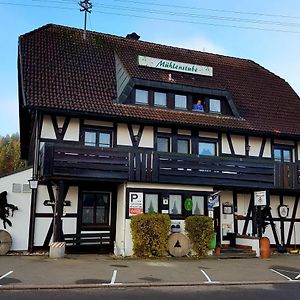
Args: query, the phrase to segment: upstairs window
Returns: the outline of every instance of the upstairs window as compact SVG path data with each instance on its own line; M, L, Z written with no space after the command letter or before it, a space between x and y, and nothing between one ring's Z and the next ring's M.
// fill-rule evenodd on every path
M278 162L284 162L289 163L287 162L292 162L292 148L276 146L275 148L274 146L274 160Z
M170 138L168 137L157 137L157 151L164 152L170 152L171 148L170 150Z
M84 145L87 146L96 146L96 132L85 131L87 132L85 132L84 141Z
M162 106L166 107L167 105L167 97L166 93L156 92L154 94L154 105L157 106Z
M215 113L221 113L221 101L217 99L210 99L209 102L209 111Z
M204 141L206 142L199 142L198 147L198 155L201 156L216 156L216 143L214 142L208 142Z
M87 146L98 147L107 148L112 147L112 131L106 130L91 130L87 129L84 134L84 145Z
M148 91L144 90L136 89L135 102L138 104L143 104L147 105L148 103Z
M177 152L180 153L189 154L190 152L190 140L188 139L179 138L178 140L177 138Z
M187 109L187 96L183 95L175 95L175 108L178 109Z

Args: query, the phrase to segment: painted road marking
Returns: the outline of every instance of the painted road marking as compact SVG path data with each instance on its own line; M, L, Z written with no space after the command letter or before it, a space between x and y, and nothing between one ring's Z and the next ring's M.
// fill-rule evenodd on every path
M115 284L116 277L117 275L117 270L114 270L113 273L110 284L112 285Z
M289 277L273 269L270 269L271 271L289 280L290 281L291 281L293 280Z
M1 280L13 273L13 271L10 271L6 273L0 277L0 281ZM0 287L2 286L1 284Z
M300 272L299 275L295 277L296 280L300 279Z
M12 271L10 271L0 277L0 280L6 277L12 273L14 272Z
M218 281L212 281L205 271L201 269L201 271L206 278L207 280L208 281L204 283L212 284L219 283Z
M300 272L298 271L294 271L283 269L276 268L277 271L280 271L288 273L298 274Z

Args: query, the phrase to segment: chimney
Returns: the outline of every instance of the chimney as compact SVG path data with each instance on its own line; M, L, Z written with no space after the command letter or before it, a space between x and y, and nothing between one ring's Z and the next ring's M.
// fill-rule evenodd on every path
M137 33L133 32L131 34L127 34L126 37L127 39L136 40L136 41L139 40L140 37Z

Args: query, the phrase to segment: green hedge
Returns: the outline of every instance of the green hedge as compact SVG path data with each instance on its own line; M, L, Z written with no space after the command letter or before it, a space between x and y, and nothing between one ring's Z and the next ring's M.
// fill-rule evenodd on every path
M166 255L168 237L170 230L171 223L170 219L168 215L155 213L149 214L143 214L131 217L131 229L133 244L133 248L134 254L138 257L160 257Z
M192 248L196 253L197 257L202 257L206 255L210 247L210 243L212 238L213 232L214 234L213 222L211 218L206 216L191 216L185 219L185 230L192 244Z

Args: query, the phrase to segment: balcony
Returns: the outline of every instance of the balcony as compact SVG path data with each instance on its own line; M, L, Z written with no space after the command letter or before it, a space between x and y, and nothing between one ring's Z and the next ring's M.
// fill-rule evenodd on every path
M300 168L299 164L293 163L286 164L276 163L270 160L258 160L242 158L230 158L218 157L200 158L194 155L185 155L169 153L158 153L150 151L127 151L115 149L97 148L46 143L41 151L40 162L40 176L42 180L52 179L105 181L120 182L126 181L202 185L210 185L223 187L265 189L283 189L294 190L300 188L299 182Z

